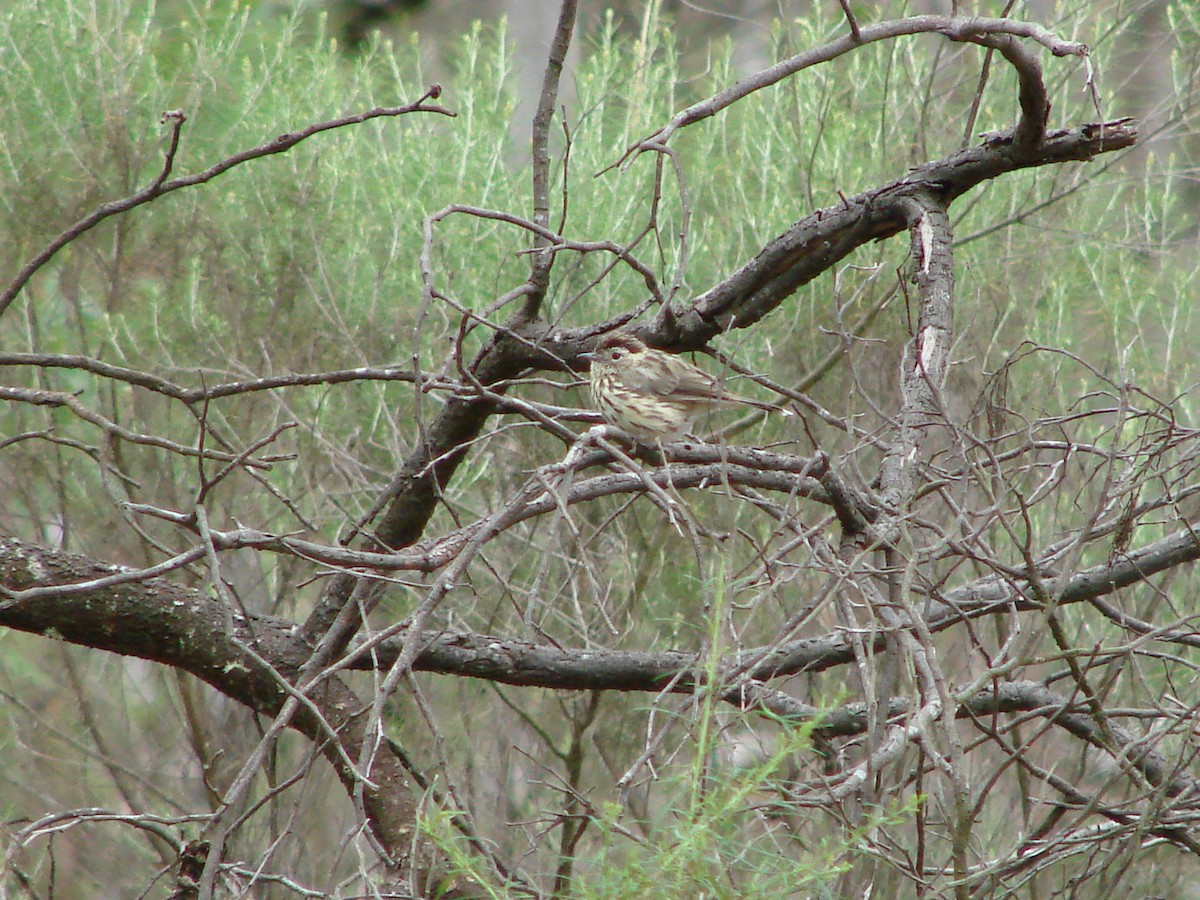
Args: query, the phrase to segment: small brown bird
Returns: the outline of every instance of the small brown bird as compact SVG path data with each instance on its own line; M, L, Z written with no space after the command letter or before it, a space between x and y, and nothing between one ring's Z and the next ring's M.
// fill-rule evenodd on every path
M678 439L688 432L694 420L715 407L746 405L769 411L781 411L780 407L731 394L724 390L719 380L688 362L679 355L649 347L636 337L624 332L614 332L604 337L593 352L587 355L591 360L590 386L594 405L608 423L621 428L640 442L651 445Z

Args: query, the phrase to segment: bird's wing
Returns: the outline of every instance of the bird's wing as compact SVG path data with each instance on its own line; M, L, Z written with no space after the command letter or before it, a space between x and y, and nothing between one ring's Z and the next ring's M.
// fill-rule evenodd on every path
M626 386L633 390L661 397L665 397L673 393L678 387L679 377L673 370L653 359L643 356L640 364L624 372L622 378Z
M693 368L679 373L668 392L670 396L681 399L710 400L718 400L725 397L726 393L717 379L705 372Z

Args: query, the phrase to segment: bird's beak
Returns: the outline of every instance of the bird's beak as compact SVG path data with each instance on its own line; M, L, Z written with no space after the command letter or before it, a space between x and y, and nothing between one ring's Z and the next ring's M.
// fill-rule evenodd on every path
M579 354L579 358L589 362L589 363L595 360L596 356L593 352L584 352Z

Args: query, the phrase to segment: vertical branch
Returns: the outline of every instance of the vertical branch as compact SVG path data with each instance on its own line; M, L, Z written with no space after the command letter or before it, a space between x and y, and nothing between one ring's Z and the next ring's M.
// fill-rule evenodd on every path
M899 431L881 466L881 494L885 507L899 512L914 495L916 469L928 427L940 418L940 391L946 375L953 332L952 319L953 279L951 229L944 205L928 196L906 201L911 237L914 281L918 289L920 312L915 336L905 353L900 377L901 409L897 417Z
M953 333L953 259L951 230L945 206L930 194L917 194L903 204L911 237L912 279L917 287L919 311L914 338L905 349L900 376L900 408L897 417L898 431L881 464L880 493L883 505L895 516L883 548L888 598L879 597L873 605L887 627L889 660L894 665L902 658L912 670L919 686L912 708L921 710L911 718L908 728L920 747L951 784L954 813L952 860L957 883L956 896L965 898L966 844L971 828L969 793L962 766L962 750L954 720L954 705L943 680L931 634L919 611L909 602L910 586L899 575L900 556L892 543L904 531L903 515L916 494L921 461L926 455L930 429L942 420L940 393L946 376ZM939 729L944 740L944 750L935 746L935 734Z
M1010 35L995 35L979 41L981 45L998 50L1014 68L1018 76L1020 115L1015 131L1013 141L1014 147L1024 151L1031 150L1043 141L1050 106L1040 64L1036 56ZM1086 47L1077 55L1086 56Z
M549 184L550 170L549 136L565 59L573 35L578 0L563 0L545 71L541 93L532 124L532 159L533 219L536 224L548 229L550 224ZM543 249L549 247L549 239L535 234L533 246L544 251L533 255L529 283L533 289L526 297L523 312L527 320L536 316L548 287L554 254Z

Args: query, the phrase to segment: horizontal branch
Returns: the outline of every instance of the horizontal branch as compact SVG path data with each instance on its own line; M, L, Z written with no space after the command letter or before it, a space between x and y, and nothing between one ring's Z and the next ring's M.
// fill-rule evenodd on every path
M851 33L821 46L807 50L739 81L735 84L678 112L666 126L634 144L610 168L619 165L636 151L658 149L667 143L676 131L712 116L757 91L770 86L807 68L828 62L868 44L918 34L940 34L954 41L976 43L1006 51L996 41L1005 38L1026 38L1041 44L1058 57L1067 56L1087 57L1088 49L1085 44L1062 40L1040 25L1010 19L931 16L914 16L909 18L881 22L855 29ZM1011 59L1011 50L1004 55L1014 64L1022 83L1022 101L1033 89L1026 87L1031 78L1040 79L1040 73L1029 71L1027 62ZM1023 101L1023 113L1044 109L1044 104L1032 104L1033 110Z
M693 692L706 666L696 654L680 651L650 652L591 649L570 649L495 636L453 632L431 632L424 637L425 648L413 666L419 670L476 677L517 685L583 690L659 691L674 680L673 691ZM1050 593L1061 593L1063 603L1084 602L1145 580L1160 573L1200 558L1200 539L1191 530L1183 530L1133 552L1063 579L1043 579L1043 584ZM851 640L841 631L771 647L747 649L724 660L724 670L740 672L755 681L824 670L854 661ZM948 592L939 600L931 602L925 618L931 631L939 633L966 619L997 613L1038 608L1038 604L1021 592L1022 585L988 577ZM397 652L396 644L386 643L373 651L376 664L387 667ZM355 666L370 667L371 661L364 657ZM877 637L880 648L885 637Z
M591 477L557 491L548 475L543 480L547 488L532 498L525 499L505 517L505 529L537 517L605 497L645 492L648 485L679 490L734 485L777 491L823 503L831 501L818 479L828 468L823 456L813 459L782 454L751 447L700 445L684 445L665 448L669 460L696 462L645 472L617 472ZM491 518L486 516L432 540L393 552L381 552L326 545L291 535L283 535L244 528L227 532L208 528L204 538L218 551L249 549L293 556L341 570L361 569L367 575L401 571L435 572L452 562ZM129 504L130 511L160 519L196 532L195 515L142 505ZM123 580L145 579L204 557L206 544L200 544L149 571L121 576ZM612 458L602 450L583 454L572 471L610 463ZM52 590L85 592L95 586L88 583L79 585L58 584ZM29 599L51 589L34 588L16 595L16 599Z
M8 387L0 385L0 401L19 402L34 405L66 408L79 418L101 429L112 438L118 438L133 444L152 447L183 456L238 464L253 468L270 469L273 462L292 459L292 455L273 456L260 459L247 458L239 454L205 449L186 445L167 439L132 431L96 413L79 401L76 393Z
M191 672L234 699L262 712L275 712L286 697L278 678L296 673L312 651L289 621L260 615L248 619L224 607L218 600L157 577L131 583L116 578L129 570L0 537L0 588L8 595L37 592L0 606L0 626L37 634L50 634L80 645L146 659ZM567 649L483 635L439 632L425 635L413 669L475 677L511 684L563 689L693 692L706 683L707 666L699 653ZM1188 529L1110 561L1062 579L1044 579L1047 589L1069 603L1094 599L1200 557L1200 540ZM775 649L744 651L725 660L718 671L738 672L744 686L800 671L816 671L852 661L853 655L847 636L838 633L794 642ZM1088 711L1077 712L1038 683L987 688L963 701L957 715L1036 710L1079 738L1112 752ZM1014 585L997 579L984 579L947 593L927 611L930 631L944 630L968 617L1037 606ZM1192 788L1191 780L1175 774L1165 759L1117 730L1122 750L1153 784L1165 784L1171 794ZM812 711L828 734L854 734L865 725L865 713L851 705L838 712ZM402 645L392 640L351 662L351 668L389 667ZM46 588L92 582L87 591L53 591ZM754 696L733 684L726 689L727 699ZM308 718L308 729L319 737L321 723Z
M37 634L52 632L73 643L163 663L188 670L239 700L250 698L262 685L249 689L230 684L230 662L244 657L237 645L248 644L282 670L303 662L310 648L293 635L293 622L271 617L244 618L225 609L218 601L160 578L118 583L106 580L131 571L0 536L0 588L8 596L35 589L34 599L5 604L0 610L0 625ZM576 650L489 635L430 631L414 667L419 670L484 678L510 684L581 690L657 691L682 674L674 689L689 692L697 683L687 675L702 668L696 654L679 651L649 652L596 649ZM1078 603L1100 597L1200 558L1200 538L1186 529L1112 560L1062 579L1042 579L1047 591L1061 594L1063 603ZM839 631L770 648L747 649L726 660L726 667L756 681L833 667L853 660L849 639ZM1021 584L988 577L953 590L930 602L926 619L931 631L942 631L967 618L1038 607L1021 592ZM353 667L389 666L399 646L389 641L353 663ZM93 581L88 591L44 591L46 587L75 585Z
M393 366L365 367L308 373L289 373L218 384L208 387L188 388L146 371L112 364L92 357L66 354L11 352L0 352L0 367L59 368L87 372L100 377L139 387L189 405L217 399L285 388L376 381L415 382L418 376L410 369ZM465 388L460 382L430 377L422 377L423 389L460 391Z

